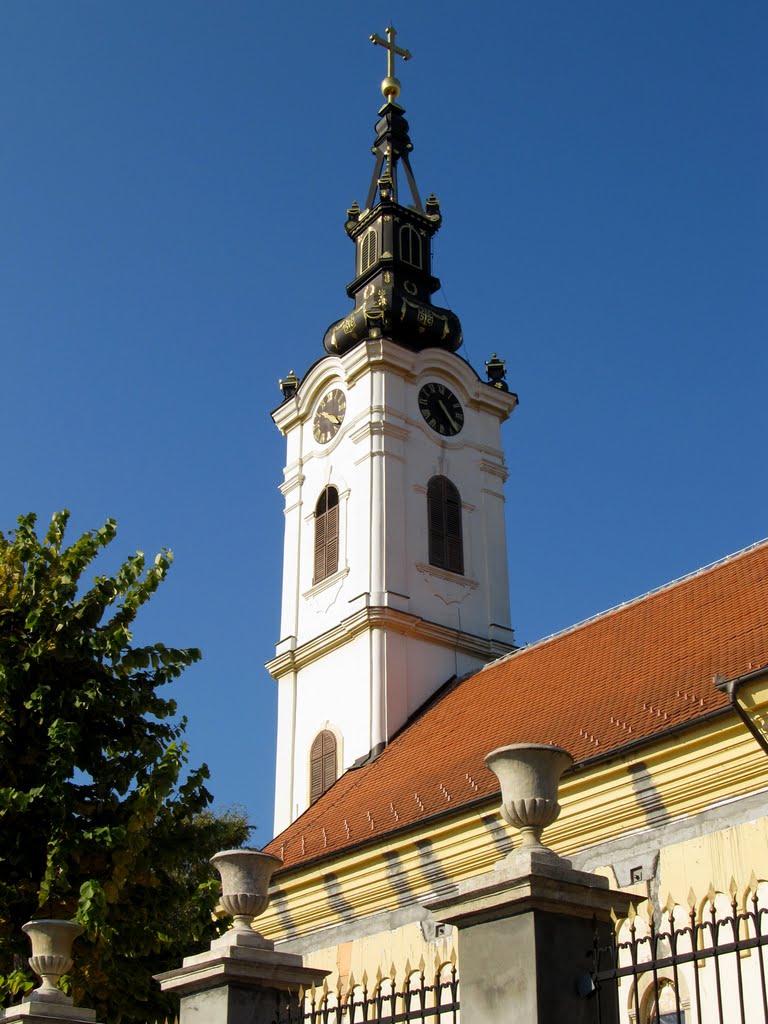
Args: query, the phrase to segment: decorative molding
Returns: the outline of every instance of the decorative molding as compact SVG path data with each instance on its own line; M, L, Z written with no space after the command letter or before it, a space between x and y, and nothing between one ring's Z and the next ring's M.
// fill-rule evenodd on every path
M339 499L339 504L348 500L350 493L350 487L345 485L345 489L342 490L340 486L335 482L335 478L329 478L328 483L324 484L320 492L317 492L317 496L314 500L309 502L310 510L304 516L302 521L306 524L310 524L315 518L315 507L320 494L325 487L336 487ZM312 591L307 591L308 595ZM340 523L340 529L342 524Z
M485 382L480 382L485 391L478 391L467 403L470 408L480 411L494 413L502 423L507 419L518 405L518 398L516 394L502 391L489 385ZM499 396L503 397L503 401L498 401Z
M369 606L363 608L326 632L303 643L294 651L286 652L267 662L265 667L277 681L289 671L298 671L352 640L362 633L374 629L382 629L406 636L412 636L438 646L446 647L484 662L491 661L513 650L514 645L449 628L419 617L384 606Z
M506 481L509 475L507 468L504 464L492 463L485 459L481 459L479 463L479 467L482 472L499 477L504 482Z
M408 438L410 434L410 430L396 425L388 420L369 420L362 423L350 436L353 443L357 444L373 435L389 437L399 441L405 442Z
M295 472L291 472L289 476L289 470L285 470L285 478L283 483L279 487L280 492L283 496L287 496L292 490L302 486L305 481L305 476L301 471L300 467L297 467Z
M406 460L403 456L384 450L372 450L368 449L363 451L363 453L354 461L353 465L358 466L375 457L386 457L388 461L404 463Z
M330 576L322 580L303 593L302 597L317 611L323 613L327 612L337 599L341 591L345 577L349 574L350 568L346 566Z
M374 371L388 370L407 380L415 380L417 355L409 350L383 339L369 339L355 346L341 358L346 374L346 379L350 386L367 373Z
M433 594L446 604L459 604L474 590L480 585L478 581L456 574L435 566L422 563L416 563L415 567L425 578Z
M505 502L506 500L504 493L501 491L494 490L490 488L481 488L481 494L487 495L494 498Z

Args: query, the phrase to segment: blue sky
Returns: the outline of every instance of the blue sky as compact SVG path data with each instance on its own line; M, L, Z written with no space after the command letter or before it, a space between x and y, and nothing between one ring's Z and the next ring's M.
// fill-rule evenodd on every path
M105 3L100 0L6 0L0 11L0 310L2 360L0 529L10 529L19 513L73 509L73 533L118 518L114 562L138 548L175 550L173 573L141 620L140 639L201 646L205 659L176 687L194 762L208 761L217 804L245 804L260 844L270 839L276 703L274 685L263 668L278 638L281 567L283 442L268 415L279 399L277 377L303 372L321 353L324 328L348 309L353 250L342 229L347 205L365 199L384 56L367 38L387 27L375 3L261 5L243 0ZM388 12L415 58L400 73L421 192L436 191L445 217L434 251L446 303L463 319L466 357L477 367L498 350L522 403L505 429L510 577L517 640L528 643L768 535L765 413L768 178L766 127L768 6L761 2L567 3L395 3Z

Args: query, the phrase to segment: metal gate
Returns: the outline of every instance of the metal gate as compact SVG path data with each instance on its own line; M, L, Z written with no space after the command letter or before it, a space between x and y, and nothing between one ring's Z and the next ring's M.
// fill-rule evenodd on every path
M701 903L691 890L687 909L669 898L663 909L642 917L632 906L625 920L616 920L613 942L600 946L595 926L592 981L595 989L596 1021L600 1024L768 1024L765 947L768 943L768 886L754 877L740 900L737 884L732 880L728 896L711 887Z
M406 963L402 981L398 984L394 965L387 976L379 971L370 991L367 975L363 974L359 985L351 975L345 986L339 982L336 989L322 988L292 995L286 994L280 998L274 1024L399 1024L403 1022L434 1022L438 1024L458 1024L459 1000L459 981L454 957L452 962L436 964L434 973L427 976L423 961L415 971Z

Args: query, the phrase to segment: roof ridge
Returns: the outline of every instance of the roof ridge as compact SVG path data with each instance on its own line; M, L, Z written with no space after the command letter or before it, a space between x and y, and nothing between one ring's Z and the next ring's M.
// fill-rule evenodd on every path
M484 665L478 672L482 672L495 667L512 658L540 648L546 644L572 633L592 623L642 602L725 565L768 544L768 536L750 544L743 548L728 554L682 576L658 586L642 594L619 603L607 609L587 617L571 625L547 635L529 644L524 645Z

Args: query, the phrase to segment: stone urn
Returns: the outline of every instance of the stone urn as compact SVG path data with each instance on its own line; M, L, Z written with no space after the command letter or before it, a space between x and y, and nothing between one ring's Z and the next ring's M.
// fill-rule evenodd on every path
M560 806L557 799L559 783L563 771L573 763L573 757L563 748L546 744L512 744L494 750L486 756L485 762L499 779L502 799L500 813L507 823L519 829L522 835L521 852L556 855L540 841L543 829L556 820L560 812Z
M83 928L73 921L48 919L40 919L28 922L22 926L22 930L29 937L32 948L32 955L29 959L29 963L35 973L42 978L42 985L31 993L28 1000L71 1005L73 1001L57 986L61 976L71 969L73 964L72 945L75 939L83 933Z
M229 941L239 935L253 937L263 948L272 948L271 944L252 928L253 919L263 913L269 902L268 891L272 875L282 864L280 858L259 851L248 849L236 849L218 852L209 861L220 874L222 885L221 904L225 911L234 918L233 925L226 934L214 942L220 943L225 939Z

